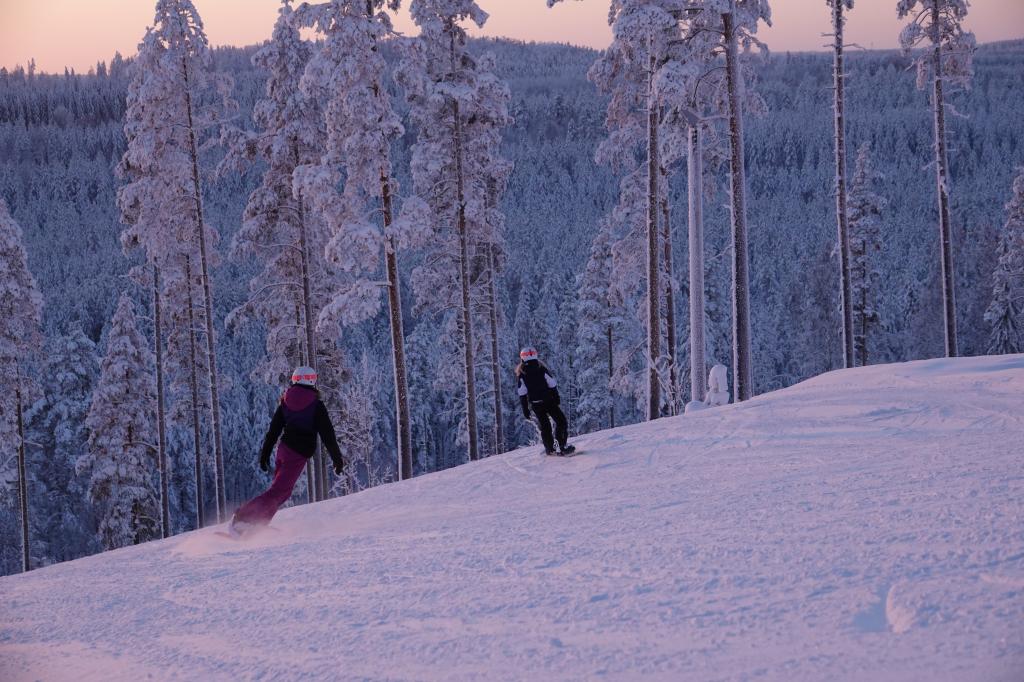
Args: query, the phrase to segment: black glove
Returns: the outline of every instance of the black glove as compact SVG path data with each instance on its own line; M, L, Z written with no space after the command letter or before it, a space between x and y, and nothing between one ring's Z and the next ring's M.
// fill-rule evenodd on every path
M269 454L262 454L260 460L259 464L260 468L263 472L269 472L270 470Z
M531 416L529 410L527 410L529 409L523 410L524 419L529 420L530 420Z
M560 406L560 397L559 393L557 389L551 389L552 395L552 401L555 406Z
M338 460L333 463L334 473L339 476L342 475L345 464L343 460Z

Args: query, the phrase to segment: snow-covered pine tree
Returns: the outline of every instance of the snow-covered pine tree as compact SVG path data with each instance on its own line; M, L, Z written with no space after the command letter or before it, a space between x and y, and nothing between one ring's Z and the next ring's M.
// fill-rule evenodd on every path
M333 395L337 396L339 410L345 417L338 421L338 441L345 444L346 472L335 482L333 493L337 495L350 494L386 482L387 474L391 469L387 462L379 461L381 454L374 437L375 409L375 388L379 383L378 379L379 371L371 362L368 354L364 353L354 369L353 376Z
M848 231L849 267L851 294L851 311L854 324L853 335L855 356L862 367L868 365L868 336L871 327L878 323L879 313L874 298L874 291L880 276L873 254L880 250L880 217L886 201L873 191L874 183L881 177L872 168L869 145L865 143L859 149L848 199Z
M180 249L179 239L187 240L188 228L180 225L182 213L187 213L187 190L175 175L165 171L172 165L176 151L172 145L163 144L157 131L164 123L163 117L171 92L161 74L160 61L163 51L155 34L149 30L139 47L139 52L133 64L132 79L129 85L124 126L128 147L117 169L118 175L129 182L117 192L122 221L127 227L122 234L122 244L126 250L142 245L151 265L151 292L154 320L154 351L156 360L158 439L162 492L166 482L165 468L166 456L166 416L164 408L164 364L162 323L166 312L159 271L161 258L166 266L169 251ZM139 285L146 288L147 268L138 267L132 272ZM164 533L169 532L169 519L164 519ZM167 509L167 500L164 494L162 507Z
M638 412L646 418L650 404L648 387L650 375L646 352L651 340L646 328L647 319L645 282L646 268L647 196L646 165L641 165L620 181L618 202L607 218L612 237L612 286L633 318L635 323L624 326L620 335L616 336L615 342L621 362L616 363L615 391L631 398Z
M764 47L755 36L759 22L770 24L770 9L768 0L694 0L685 7L691 18L687 39L696 31L713 31L721 36L720 49L725 53L725 69L730 157L730 204L732 235L733 357L734 396L737 402L753 397L753 385L750 319L750 292L743 115L745 89L740 62L740 46L746 51L752 46Z
M83 481L74 475L75 462L86 452L88 439L85 422L98 370L95 344L85 335L80 326L74 325L67 334L52 341L42 372L44 395L25 412L25 419L30 438L37 446L28 459L32 463L30 477L35 480L36 489L43 492L45 515L33 519L34 552L40 562L49 563L74 559L88 552L90 545L85 539L90 534L91 512L83 503L87 497Z
M201 317L204 329L209 385L212 437L215 465L218 520L224 519L227 512L226 486L221 431L220 405L214 322L214 308L210 270L216 259L213 249L218 238L216 231L206 223L203 201L203 185L199 162L201 137L216 126L221 115L233 105L227 98L231 81L212 72L212 58L202 21L191 0L157 0L154 30L166 51L160 62L174 82L176 96L180 98L179 119L172 121L185 136L185 148L189 163L187 170L192 208L189 212L195 223L194 239L198 246L196 268L202 292ZM202 96L213 95L217 105L203 108L200 103Z
M664 238L659 228L659 214L663 213L663 191L660 185L661 170L667 166L660 159L659 133L664 102L659 101L654 86L657 72L667 59L668 47L679 37L678 16L681 6L680 0L615 0L609 8L609 19L613 32L613 42L589 71L589 77L600 90L611 95L605 120L610 136L599 146L598 159L634 173L639 172L637 157L641 152L647 156L642 170L646 184L644 234L633 233L629 251L642 246L646 261L642 271L629 276L647 283L645 327L647 331L646 386L647 419L655 419L662 415L662 377L658 367L663 364L662 345L661 298L664 292L658 279L666 262L661 256ZM637 195L624 191L620 196L620 205L623 200Z
M205 473L210 468L208 463L204 464L207 455L203 446L204 426L200 414L209 410L209 401L200 392L200 377L209 372L205 348L198 343L199 279L192 264L191 241L186 236L185 249L172 257L165 257L163 261L161 284L163 300L171 304L164 306L166 320L166 367L171 403L168 418L172 424L191 424L192 439L196 527L202 527L207 523ZM186 224L184 234L191 235L192 227ZM216 484L216 466L213 471Z
M685 153L687 157L689 276L690 364L691 400L703 401L706 390L707 369L705 357L706 347L704 324L705 312L703 199L708 180L704 171L706 156L714 162L721 157L716 131L711 121L725 113L725 81L716 57L721 38L712 30L704 30L702 25L708 17L704 12L683 12L679 13L685 40L676 41L669 47L668 58L656 75L655 90L664 108L663 117L666 129L677 134L685 132ZM705 142L709 137L711 144Z
M196 491L196 528L205 523L202 478L198 381L199 372L205 372L205 354L197 347L193 292L188 285L187 263L194 248L194 233L188 159L182 147L181 133L167 113L177 111L181 104L175 84L163 64L167 52L155 32L148 31L131 68L124 125L127 147L116 172L128 182L117 190L121 221L127 226L120 237L126 251L141 247L154 270L153 287L154 319L167 320L167 362L158 347L163 341L163 324L155 329L154 340L158 374L167 372L170 396L175 397L170 415L161 415L163 405L158 396L158 429L162 431L165 419L183 415L181 396L187 396L194 436ZM147 273L144 267L132 272L140 286L146 286Z
M332 299L319 314L319 327L327 330L364 321L380 312L382 288L387 293L393 362L399 471L402 479L413 476L407 364L397 251L417 246L427 230L429 212L425 203L412 196L403 202L401 215L397 215L394 204L400 190L391 166L391 146L405 131L393 111L386 86L387 68L379 43L395 34L386 8L397 9L398 1L370 0L335 0L314 5L304 4L295 12L298 25L313 27L324 36L323 46L311 59L302 78L302 89L311 96L320 95L327 100L325 115L327 132L326 151L318 164L303 167L296 185L328 222L334 235L326 249L327 259L344 278L334 288ZM382 256L386 280L383 288L378 280ZM335 191L344 170L344 189L340 197Z
M88 451L76 463L77 473L88 477L89 496L97 510L99 539L106 550L156 539L160 534L160 516L158 495L153 482L153 473L157 465L154 382L152 365L154 358L138 328L132 301L122 293L107 334L99 378L91 402L85 424L89 432Z
M506 259L505 220L500 203L512 171L512 165L501 155L502 131L513 122L508 110L511 96L508 86L497 75L497 62L494 53L486 53L477 58L474 96L471 101L472 109L462 109L467 121L465 128L465 164L468 170L470 202L467 216L471 238L471 290L474 314L481 316L479 323L487 332L479 336L479 355L489 357L493 421L491 453L504 452L504 435L500 361L501 333L501 313L498 301L498 281Z
M419 303L446 316L446 325L460 340L465 393L465 440L470 461L480 458L477 410L475 318L471 303L471 260L476 231L485 220L488 171L475 162L477 158L472 152L482 131L492 130L489 126L473 126L474 116L494 113L482 108L481 88L493 80L482 76L478 63L466 50L467 34L461 23L468 20L482 27L488 16L474 0L411 0L410 15L422 31L418 38L408 42L395 79L404 90L419 134L413 147L412 174L417 195L429 205L435 217L434 230L426 262L414 271L414 287Z
M321 384L331 381L320 367L316 323L335 279L325 265L323 248L328 238L323 222L315 218L295 181L297 168L318 163L324 135L323 116L316 99L299 89L300 81L313 52L311 44L301 38L289 0L284 0L270 41L251 58L254 65L268 74L264 97L254 106L255 133L229 127L222 132L222 140L230 149L219 167L221 172L244 169L259 160L266 168L259 186L250 195L244 211L242 227L232 240L231 257L252 259L262 264L262 270L249 281L250 298L230 314L229 323L256 318L266 326L266 359L252 374L275 387L284 384L295 365L308 365L319 371ZM313 491L315 499L325 499L328 491L322 452L318 452L312 464L306 468L308 491Z
M577 340L580 370L579 377L580 393L574 425L580 434L607 428L614 428L616 424L613 390L613 379L615 375L615 340L625 320L625 312L621 305L620 296L613 285L613 262L612 239L609 219L605 219L593 241L587 263L579 281L578 294L579 299Z
M1006 206L1007 220L999 239L997 250L998 261L993 276L993 289L992 300L985 314L985 319L992 327L987 350L988 354L1024 353L1024 263L1024 168L1020 168L1013 182L1011 198Z
M5 386L13 387L0 401L0 475L0 490L6 495L17 478L22 529L23 571L31 569L31 551L25 439L24 409L29 396L25 395L23 365L41 341L42 300L35 280L28 267L21 229L10 213L6 203L0 198L0 378Z
M938 205L945 344L946 357L956 357L958 353L954 271L952 256L952 230L949 201L950 186L945 116L947 85L968 87L973 71L972 63L976 42L973 33L963 30L962 23L968 13L968 0L899 0L896 5L899 18L911 18L900 34L900 42L904 51L908 53L922 46L915 59L918 89L924 89L930 81L934 121L934 147Z
M181 277L186 254L192 259L202 300L193 309L203 328L205 358L190 357L193 369L206 365L213 443L218 520L226 512L218 378L217 373L210 267L215 263L216 231L206 224L199 157L202 138L213 132L225 111L233 107L227 96L230 80L211 72L212 58L201 20L191 0L157 0L153 29L148 29L139 48L127 102L125 130L128 145L118 171L129 183L119 191L119 205L127 228L121 238L126 247L142 246L150 262L160 266L165 283ZM169 313L186 309L185 300L173 300L169 295L163 298Z
M846 153L844 35L845 20L843 10L852 10L855 0L826 0L826 4L832 9L834 101L835 190L838 237L837 246L840 268L840 302L843 322L844 364L847 369L855 365L854 354L853 305L851 283L849 238L847 220L848 216L846 176L847 172Z

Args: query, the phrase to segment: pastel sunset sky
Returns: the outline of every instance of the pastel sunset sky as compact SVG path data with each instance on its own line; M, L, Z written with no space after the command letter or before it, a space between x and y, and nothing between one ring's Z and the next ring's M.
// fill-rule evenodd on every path
M0 0L0 65L9 68L34 58L40 72L62 72L66 66L84 72L100 61L107 61L117 51L126 56L134 54L138 43L153 16L154 0ZM471 31L476 35L508 37L528 41L556 41L602 48L611 40L607 19L608 0L569 0L549 11L544 0L478 0L491 17L484 29ZM281 0L194 0L213 45L247 45L262 42L270 35ZM772 0L773 28L763 28L759 34L773 51L821 50L826 40L820 35L828 30L829 14L823 0ZM896 0L857 0L847 26L849 41L867 48L895 48L900 24L896 17ZM1024 0L973 0L966 25L982 43L1024 37ZM396 22L400 31L416 33L404 9Z

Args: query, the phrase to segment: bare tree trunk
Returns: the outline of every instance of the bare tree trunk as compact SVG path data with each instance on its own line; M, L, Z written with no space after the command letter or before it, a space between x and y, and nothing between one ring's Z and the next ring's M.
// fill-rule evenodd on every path
M161 492L161 515L162 537L167 538L170 534L168 480L165 421L162 324L162 313L160 293L159 269L154 263L153 270L154 339L156 367L158 445L159 469Z
M297 208L299 237L300 263L302 290L300 303L304 317L303 322L305 353L304 361L306 365L317 371L317 352L312 301L307 229L306 227L304 201L300 195ZM307 468L307 484L316 492L315 499L322 500L327 498L327 483L322 444L317 450L314 458ZM315 464L317 471L315 477L310 475L309 469Z
M16 408L16 423L18 436L19 501L21 514L23 561L23 572L31 571L31 552L27 477L26 454L24 431L23 409L21 388L20 369L16 368L16 384L15 388Z
M834 58L834 103L835 125L835 189L841 283L841 309L843 321L843 338L844 367L849 368L854 366L852 297L850 273L846 175L847 177L844 106L844 85L843 0L833 0Z
M385 241L386 270L388 287L389 313L393 355L393 369L395 385L396 421L399 459L398 463L400 481L413 478L413 469L411 423L407 370L404 345L404 328L401 304L399 272L397 262L396 245L392 237L387 237ZM385 233L388 233L393 220L393 211L390 178L382 172L381 176L383 216Z
M934 3L932 8L933 44L933 96L937 187L939 207L939 224L944 315L945 347L946 357L957 357L958 349L954 273L953 267L951 225L949 202L949 185L943 85L942 49L938 29L941 21L939 3Z
M610 324L606 329L607 339L608 377L608 386L609 394L611 391L611 384L614 374L613 351L613 332ZM610 428L615 428L615 419L614 396L609 402L609 412Z
M672 240L670 220L670 206L668 196L668 184L666 171L662 169L663 188L662 209L663 222L661 226L661 234L665 274L665 314L667 354L669 366L668 408L670 417L678 414L679 388L677 358L677 335L675 313L674 284L674 272L672 248Z
M397 245L392 237L386 237L384 246L386 272L388 287L389 317L392 345L393 372L395 385L396 432L398 451L398 467L399 481L413 478L412 435L412 421L410 408L407 369L404 344L404 324L401 303L400 278L397 260ZM390 175L382 167L380 175L384 230L386 235L393 221L393 212ZM366 15L369 19L375 15L372 0L366 0ZM377 98L383 97L378 83L374 83L374 93ZM375 42L371 50L378 50Z
M460 249L459 258L461 296L461 316L463 336L466 394L467 424L470 462L479 459L477 426L474 348L474 343L470 305L469 274L468 228L466 219L462 151L462 132L460 108L457 100L453 100L455 161L457 201L457 223ZM452 53L454 60L454 38L453 36Z
M658 250L658 204L659 200L658 177L659 170L658 155L658 112L654 102L653 83L656 62L653 52L653 41L648 39L648 48L650 52L647 91L648 121L648 164L647 249L648 301L648 344L647 353L648 375L648 392L647 419L652 420L660 417L661 402L659 377L657 365L661 355L660 342L661 331L660 320L660 300Z
M323 444L321 442L317 452L318 472L317 479L319 487L318 490L319 500L328 500L330 488L330 479L326 462L327 458L324 452Z
M497 275L497 261L495 257L493 242L487 246L487 289L486 293L490 330L492 382L495 418L494 427L494 454L504 452L504 435L502 405L502 392L499 363L498 312L495 287L495 279ZM489 210L497 210L497 184L494 178L488 180L488 190L487 200Z
M722 15L726 58L726 71L729 112L729 134L731 154L730 175L733 258L733 357L734 393L736 402L750 399L753 395L751 353L749 270L748 243L745 194L745 168L742 109L741 103L743 85L739 69L737 41L732 14L726 13Z
M190 258L186 253L185 260L185 271L187 291L188 330L190 350L190 382L193 435L195 459L195 476L197 528L202 528L205 523L205 506L203 485L198 386L198 362L195 335L195 318L192 294L192 280Z
M498 316L494 280L496 273L496 265L492 246L488 245L488 265L487 298L490 328L491 356L491 366L494 402L495 421L494 426L494 454L504 452L504 438L502 404L502 391L499 367Z
M866 313L867 309L867 289L862 286L861 293L860 326L861 328L858 343L858 349L860 357L860 366L867 366L868 362L868 355L867 340L869 321Z
M204 306L203 314L206 330L206 342L208 355L209 383L215 464L217 475L216 487L218 511L217 518L219 523L225 517L227 508L225 476L222 445L220 415L220 406L214 332L212 292L209 271L209 259L198 160L198 150L193 118L193 110L187 61L183 59L183 69L190 157L191 155L193 187L200 258L200 270L203 290Z
M705 355L704 304L704 247L703 224L703 145L700 123L690 126L688 138L688 211L689 285L691 400L702 402L705 398L707 373Z

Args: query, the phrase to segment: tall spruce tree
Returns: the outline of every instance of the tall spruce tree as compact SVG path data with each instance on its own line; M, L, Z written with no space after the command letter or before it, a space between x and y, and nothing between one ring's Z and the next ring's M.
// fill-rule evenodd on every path
M412 173L416 194L430 206L435 221L426 263L415 270L413 284L420 304L446 317L446 330L459 340L465 400L462 433L470 462L480 458L476 377L476 323L471 302L471 258L477 230L487 220L477 217L486 210L487 173L473 163L472 150L477 132L471 124L479 112L481 79L477 61L467 51L467 33L461 23L468 20L482 27L488 16L474 0L411 0L410 11L421 32L418 38L408 43L395 79L403 87L418 134L413 148Z
M97 509L99 539L105 549L113 549L154 539L160 536L160 507L154 477L157 464L155 397L153 355L138 328L133 304L126 294L122 294L106 336L105 353L100 365L100 374L85 422L89 432L88 451L75 463L79 474L88 477L89 497Z
M702 401L705 397L707 375L705 322L704 197L724 159L719 136L713 122L725 115L726 83L718 57L720 38L716 31L705 28L709 14L696 10L687 12L685 7L675 13L685 39L674 41L669 47L667 58L655 77L655 91L662 104L667 139L675 142L679 148L674 155L685 154L687 159L689 280L689 300L690 400ZM677 142L680 132L685 137L684 145ZM759 99L748 94L748 101L759 103ZM704 172L706 163L710 166L709 173Z
M750 322L750 290L747 217L746 208L746 166L744 146L743 105L745 87L739 61L741 44L745 47L758 42L754 36L759 22L770 23L770 10L767 0L705 0L705 11L717 13L721 17L722 44L725 51L728 112L728 132L730 151L730 208L732 235L733 354L734 397L737 402L747 400L754 395L752 364L752 344Z
M154 23L141 42L128 95L125 125L127 148L118 170L128 182L119 192L119 205L127 228L121 238L126 248L142 246L150 263L160 268L168 290L162 300L168 309L168 317L189 309L190 326L182 327L188 335L200 332L205 342L201 351L193 341L179 344L190 349L188 374L206 376L213 456L218 520L226 514L226 492L224 478L213 297L210 270L215 261L216 231L207 224L203 202L203 181L200 164L200 144L214 131L233 104L228 98L229 80L212 72L212 57L200 17L190 0L157 0ZM197 472L197 507L200 497Z
M150 29L144 37L132 66L127 96L124 128L127 146L116 172L127 183L118 189L118 202L122 222L127 226L120 237L126 252L141 247L152 269L152 293L154 320L162 322L154 327L154 351L159 390L166 372L173 401L171 412L167 415L158 389L158 431L164 433L167 421L182 416L188 405L194 437L196 526L201 527L205 521L202 478L202 455L199 386L199 375L205 372L205 354L197 347L193 280L189 272L190 253L194 250L194 223L190 218L192 205L188 180L188 161L183 151L180 131L168 114L180 106L178 92L163 63L168 53L157 34ZM132 273L141 287L146 285L146 268L138 267ZM166 358L161 346L167 344ZM168 336L163 335L165 320Z
M617 0L610 5L609 19L613 32L613 42L589 71L589 77L599 89L611 95L606 117L609 136L598 149L598 159L628 172L620 193L620 208L628 210L637 222L643 215L642 232L638 224L628 234L628 242L621 245L620 250L639 254L619 261L636 272L619 272L620 279L646 282L645 323L647 338L645 373L646 413L648 420L662 416L664 406L662 366L673 363L663 358L662 297L665 293L660 280L670 257L663 251L668 241L660 228L668 213L662 178L666 165L661 157L663 146L660 141L663 103L657 96L655 80L658 71L667 60L669 47L679 36L677 16L680 4L678 0ZM622 203L627 201L637 203L630 210ZM637 162L641 155L646 158L641 165ZM638 181L642 175L642 193ZM675 367L666 372L671 377Z
M967 87L973 74L972 60L976 42L973 33L963 30L962 23L968 12L968 0L900 0L897 4L898 17L911 19L900 33L900 43L906 53L922 47L915 58L918 88L923 89L930 84L934 123L934 150L937 190L945 351L947 357L957 357L958 350L954 271L952 248L953 242L949 195L950 183L947 147L946 106L947 85Z
M252 57L252 64L268 74L264 97L255 104L253 115L256 132L227 127L221 137L230 150L220 166L221 172L246 168L259 161L265 168L260 184L250 195L243 215L243 225L232 241L231 254L237 259L249 258L263 265L261 271L250 280L248 300L229 314L230 322L256 318L266 325L266 358L252 374L275 387L284 384L296 364L309 365L319 372L322 384L332 382L320 360L321 348L329 353L334 338L321 340L315 324L337 278L326 266L323 247L329 238L323 221L318 219L297 183L298 168L318 163L325 132L322 113L316 99L303 92L299 82L313 54L313 45L301 38L289 0L283 1L271 40ZM307 489L313 499L325 499L328 487L322 451L318 453L307 470Z
M848 230L849 266L853 328L854 354L861 367L868 364L868 341L870 329L879 323L879 307L876 301L876 289L880 275L874 255L881 249L880 218L886 201L872 190L880 176L872 167L869 147L866 142L860 147L848 199Z
M503 130L513 122L508 108L511 96L508 86L497 74L497 60L493 53L485 53L477 59L475 88L471 111L467 111L466 142L466 164L470 171L472 201L468 216L471 221L471 273L472 291L475 295L473 309L481 318L479 324L487 332L479 336L479 356L489 358L493 421L491 453L502 453L505 448L502 402L500 349L503 345L501 312L498 299L499 279L504 266L506 248L505 237L505 216L501 208L501 201L512 171L512 164L504 158L501 152Z
M326 219L333 233L326 252L328 261L341 273L342 279L334 288L332 299L320 313L319 324L325 330L358 323L377 315L381 307L381 291L387 295L391 341L399 473L402 478L412 478L413 470L407 360L398 259L398 251L418 246L429 229L429 210L426 203L414 197L405 198L399 215L395 205L400 192L391 164L391 146L405 131L393 110L387 88L387 65L381 51L381 43L395 34L386 7L397 9L399 3L380 0L334 0L316 5L305 4L295 12L298 24L315 28L324 36L322 48L313 56L304 73L301 86L310 96L320 95L327 100L325 115L327 132L326 151L318 164L306 167L299 181L303 193ZM380 287L378 272L383 259L386 286ZM344 189L339 197L335 189L344 173Z
M615 341L626 321L625 311L621 304L621 297L613 283L613 257L610 221L605 219L594 239L584 271L580 278L578 292L579 303L577 340L580 370L579 383L581 388L575 424L580 433L586 433L605 428L614 428L616 424L613 386L616 369L615 354Z
M38 446L29 451L30 473L47 513L32 519L34 534L33 548L40 562L49 563L73 559L88 552L90 545L87 539L91 531L92 512L87 503L87 494L83 480L74 475L75 462L86 453L88 438L85 422L98 373L98 362L95 345L76 323L66 334L51 341L42 372L44 394L25 411L25 421L31 440Z
M988 354L1024 353L1024 168L1020 168L1013 182L1011 198L1006 206L1007 220L999 239L997 250L998 261L993 274L993 290L991 302L985 314L985 319L992 327L987 349Z
M21 229L10 213L6 203L0 198L0 378L6 386L13 387L0 400L0 490L7 492L17 479L21 523L22 569L27 572L32 567L24 413L29 397L26 392L27 383L23 367L41 340L40 326L42 313L42 300L35 280L28 267Z

